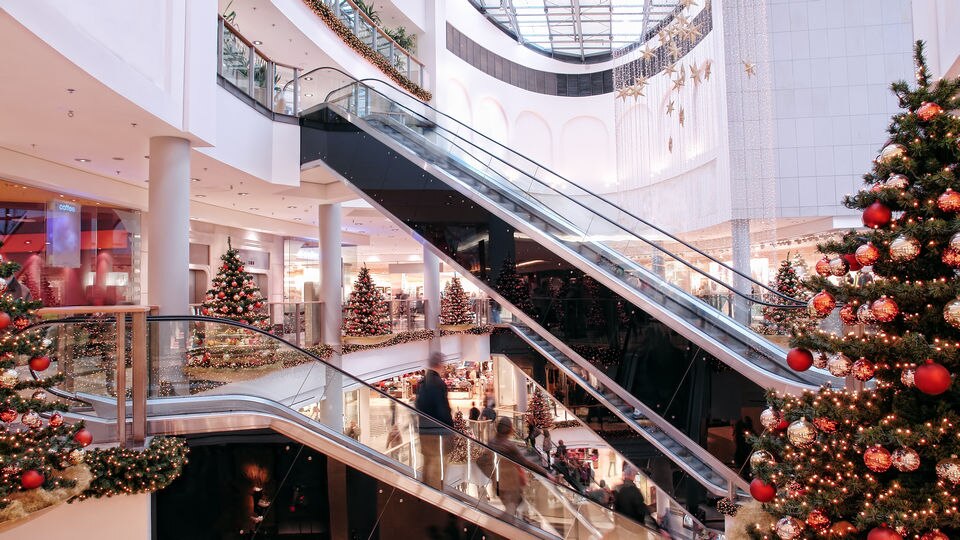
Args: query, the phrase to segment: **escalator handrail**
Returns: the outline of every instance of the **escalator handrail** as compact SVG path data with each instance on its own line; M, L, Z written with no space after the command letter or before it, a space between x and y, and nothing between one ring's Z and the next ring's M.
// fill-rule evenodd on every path
M410 412L415 418L424 418L446 428L454 435L461 436L502 459L506 459L533 475L543 476L505 457L485 443L463 433L435 418L393 397L365 381L346 372L342 369L327 362L315 354L265 330L231 320L205 316L183 315L148 315L146 319L147 323L172 322L202 322L228 325L259 334L287 347L300 354L312 359L323 366L349 378L352 384L358 384L378 394ZM67 317L65 318L40 321L25 328L20 332L26 332L44 327L70 323L101 321L87 317ZM75 396L52 387L48 391L59 397L77 400ZM583 496L571 488L558 484L558 488L565 489L578 496ZM103 318L102 322L108 324L115 321ZM33 376L39 379L39 374L31 370ZM630 518L610 510L625 519ZM542 481L549 482L548 478ZM592 504L598 504L591 500Z
M775 295L797 305L777 305L783 308L806 308L806 302L783 294L775 289L754 279L749 275L717 259L704 251L657 226L624 209L605 198L569 180L551 169L508 147L424 102L417 103L452 121L506 151L553 175L564 182L604 203L689 249ZM336 71L356 82L329 92L323 102L329 102L330 96L353 85L362 85L420 118L430 121L410 108L388 97L378 90L364 83L364 81L371 81L383 84L405 96L402 90L387 82L375 78L357 79L339 69L331 67L318 67L300 76L302 77L324 70ZM683 261L689 266L684 260L633 232L626 230L622 226L595 212L569 196L558 191L534 176L520 170L495 155L489 154L494 158L511 167L545 187L604 219L619 228L669 255L679 261ZM432 122L430 122L445 131L450 131ZM464 138L454 133L455 138ZM708 275L710 280L716 280Z

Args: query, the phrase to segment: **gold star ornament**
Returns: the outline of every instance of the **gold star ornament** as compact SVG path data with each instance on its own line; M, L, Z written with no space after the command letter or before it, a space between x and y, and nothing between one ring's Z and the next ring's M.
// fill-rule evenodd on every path
M746 61L742 61L743 67L744 65L744 70L748 77L751 77L755 75L756 65L757 64Z

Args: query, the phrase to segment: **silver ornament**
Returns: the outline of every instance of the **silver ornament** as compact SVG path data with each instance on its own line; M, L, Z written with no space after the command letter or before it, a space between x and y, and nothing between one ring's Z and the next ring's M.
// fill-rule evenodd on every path
M892 260L899 262L914 260L920 253L921 249L920 243L914 238L904 235L900 235L891 242L890 249L890 254Z
M892 452L892 461L893 465L898 471L905 472L912 472L919 468L920 464L920 456L913 448L903 447L897 449Z
M783 419L783 413L772 408L768 408L761 412L760 421L764 428L771 430L775 429L779 426Z
M39 414L32 410L30 410L23 414L21 418L22 423L29 428L34 429L38 428L42 426L42 420Z
M765 450L757 450L752 453L749 459L751 469L755 469L763 464L774 465L776 462L772 454Z
M804 417L790 424L787 430L787 435L790 442L795 446L802 448L808 447L815 442L817 435L816 427Z
M908 387L913 387L915 383L914 384L914 379L915 373L914 369L904 369L901 374L901 383Z
M896 143L885 145L878 157L878 162L885 163L897 158L903 158L906 154L906 149L903 145Z
M798 537L802 533L804 526L802 522L795 518L790 516L786 516L778 521L775 526L775 530L778 537L782 540L792 540Z
M38 401L42 401L46 400L47 396L47 394L43 389L39 389L32 393L31 398Z
M909 180L905 175L896 173L898 174L891 174L885 182L883 186L887 188L900 189L906 189L909 185Z
M833 376L840 377L845 377L851 373L853 362L847 357L841 353L834 355L828 360L827 369Z
M9 388L13 387L17 383L19 378L16 370L11 368L0 372L0 387Z
M938 477L942 480L950 483L954 485L960 483L960 459L958 459L956 455L952 455L951 458L944 459L937 463L935 470Z

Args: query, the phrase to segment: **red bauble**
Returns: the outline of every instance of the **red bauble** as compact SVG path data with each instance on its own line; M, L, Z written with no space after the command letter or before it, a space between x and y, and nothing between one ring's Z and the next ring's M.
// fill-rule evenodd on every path
M223 291L219 291L217 296L221 299L225 298L225 293Z
M884 524L871 530L868 535L867 540L903 540L903 537L893 529Z
M0 331L4 330L11 324L12 320L9 314L5 312L0 312Z
M206 308L202 308L201 313L206 316L207 314L208 316L210 312L208 308L204 307Z
M941 211L954 213L960 211L960 193L948 188L945 192L938 197L937 204Z
M51 416L49 420L49 425L52 427L58 427L63 424L64 420L62 414L58 412L54 412Z
M816 263L815 268L816 272L821 276L827 277L832 275L830 264L830 260L826 257L824 257Z
M858 319L856 309L854 305L850 303L846 303L841 309L839 313L839 317L844 324L851 325L859 323Z
M822 291L811 298L808 304L808 311L812 317L824 318L828 316L836 306L836 302L833 296L829 293L825 291Z
M759 502L764 503L772 501L776 494L776 487L763 481L761 478L754 478L750 484L750 493L753 498Z
M81 428L73 437L75 441L84 447L92 443L93 439L92 433L85 428Z
M42 473L36 470L32 469L24 472L21 476L21 485L23 488L28 490L35 489L43 485L45 479Z
M887 323L893 321L899 313L899 308L894 300L883 295L882 297L873 302L871 306L871 310L876 321L882 323Z
M782 418L775 428L778 431L783 431L789 428L789 422L785 419L787 418Z
M960 268L960 250L955 249L951 247L946 247L942 253L942 262L947 265L953 268Z
M926 533L922 536L921 536L920 540L949 540L949 537L938 530L934 530Z
M826 433L831 433L836 431L838 424L837 422L831 419L823 417L818 417L813 420L814 426L819 430Z
M850 271L858 271L862 269L862 265L857 258L855 254L847 254L842 256L848 265Z
M864 358L860 358L853 364L852 373L856 379L863 381L867 381L873 378L876 369L873 363Z
M34 371L43 371L50 367L51 362L49 358L50 357L42 356L32 358L29 362L30 369Z
M914 375L914 385L922 392L931 395L938 395L948 390L952 382L950 371L943 366L928 358L927 362L916 369Z
M872 243L868 242L868 243L860 246L856 249L855 256L858 263L864 266L870 266L877 262L880 256L880 251Z
M892 212L889 207L880 202L874 202L864 210L862 217L863 224L867 227L872 228L877 228L885 226L890 223L892 216Z
M830 520L824 511L816 509L809 513L806 520L806 524L812 528L817 529L822 529L828 527L830 524Z
M932 102L923 102L917 110L916 113L920 120L925 121L929 121L943 112L942 107L936 103Z
M876 445L869 448L864 452L863 457L864 463L871 471L879 473L887 471L892 465L892 457L890 452L884 446Z
M809 350L802 348L792 348L787 354L786 360L790 368L796 371L804 371L810 368L813 364L814 359L812 354Z
M13 323L14 327L18 330L23 330L29 326L30 322L28 318L20 316L14 319Z
M0 411L0 421L7 423L13 422L17 419L18 415L17 411L11 408L8 408Z

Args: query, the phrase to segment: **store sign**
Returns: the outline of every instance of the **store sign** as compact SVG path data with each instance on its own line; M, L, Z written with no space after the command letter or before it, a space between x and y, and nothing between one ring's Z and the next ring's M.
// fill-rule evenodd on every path
M81 266L80 217L80 205L54 200L49 203L46 214L46 251L47 265L52 267L71 268L77 268Z
M256 269L268 270L270 266L270 253L268 252L259 251L244 249L238 249L238 256L247 268Z

